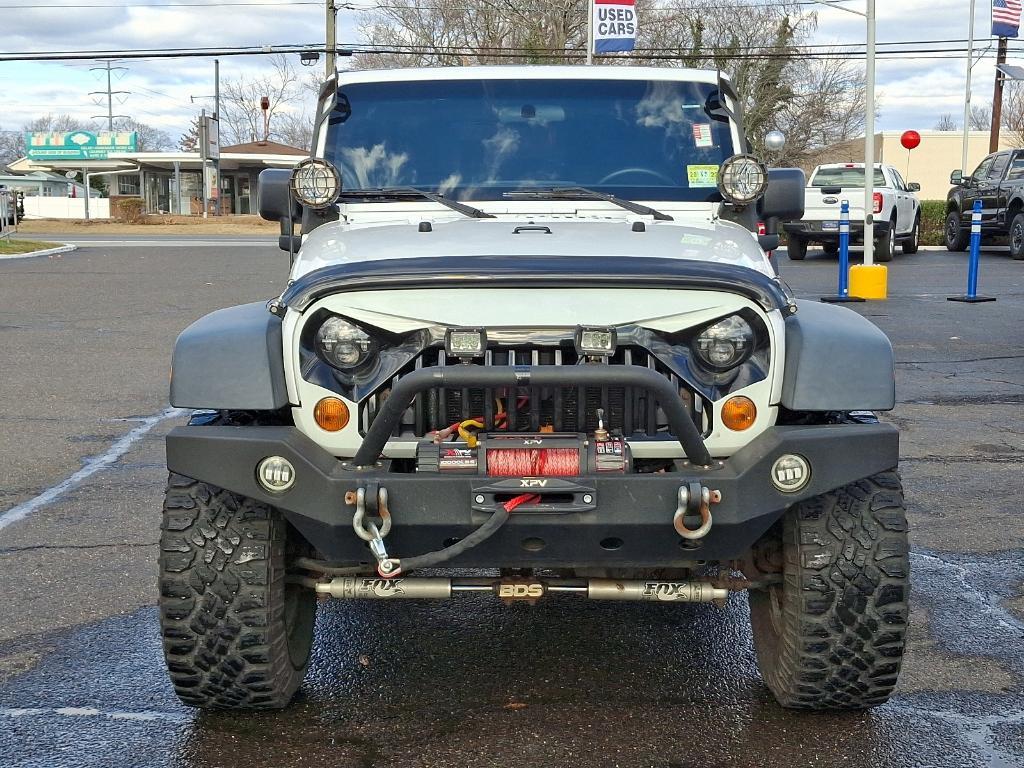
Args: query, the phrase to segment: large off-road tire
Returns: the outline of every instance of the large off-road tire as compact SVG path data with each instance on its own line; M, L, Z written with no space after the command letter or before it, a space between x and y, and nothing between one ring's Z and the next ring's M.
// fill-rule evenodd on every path
M895 231L896 223L893 219L886 233L876 241L875 260L879 263L887 263L893 261L896 253L896 236Z
M862 709L885 703L893 690L901 667L908 621L909 561L905 507L900 480L896 472L886 472L800 503L789 510L781 524L783 580L780 585L750 592L751 619L759 666L764 681L782 706L799 709Z
M303 680L309 661L315 617L315 596L309 589L285 583L286 560L289 550L289 526L277 510L262 503L171 473L165 497L159 560L159 603L165 660L177 695L187 705L203 708L274 709L286 706Z
M1011 258L1015 260L1024 260L1024 212L1015 214L1010 226L1008 244Z
M799 261L803 261L806 257L808 246L808 242L797 236L791 235L788 240L787 247L787 253L790 260Z
M920 244L921 220L920 214L915 219L914 225L912 230L910 236L903 240L902 245L902 253L905 255L912 255L918 253Z
M962 226L960 211L954 210L947 214L944 230L947 250L953 252L960 252L964 251L968 248L970 237L970 231Z

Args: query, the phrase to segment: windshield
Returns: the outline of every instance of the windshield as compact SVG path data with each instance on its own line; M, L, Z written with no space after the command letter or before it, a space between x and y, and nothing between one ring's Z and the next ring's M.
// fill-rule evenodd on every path
M832 187L855 188L863 189L865 185L865 172L863 168L853 168L840 167L836 168L823 168L818 170L810 184L814 187ZM889 186L880 168L874 171L874 184L876 188Z
M691 82L527 79L409 82L357 84L341 87L329 124L325 156L341 171L344 190L411 186L463 199L500 199L504 193L522 189L579 186L630 199L716 202L718 166L734 152L729 119L718 104L718 89L715 85Z

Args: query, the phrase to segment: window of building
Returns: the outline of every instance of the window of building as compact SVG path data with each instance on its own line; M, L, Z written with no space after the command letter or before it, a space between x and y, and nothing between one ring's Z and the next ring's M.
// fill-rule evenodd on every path
M118 181L118 195L131 196L141 196L140 176L136 174L125 174L117 177Z

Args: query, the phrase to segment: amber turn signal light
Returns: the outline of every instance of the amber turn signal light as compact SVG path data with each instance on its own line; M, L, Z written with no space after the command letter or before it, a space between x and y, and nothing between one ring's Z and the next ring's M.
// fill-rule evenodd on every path
M757 417L757 408L750 398L743 396L738 396L730 399L722 406L721 416L723 424L732 431L743 431L753 426Z
M328 397L319 401L314 408L314 419L319 426L326 431L335 432L342 430L349 423L350 417L349 409L343 401L334 397Z

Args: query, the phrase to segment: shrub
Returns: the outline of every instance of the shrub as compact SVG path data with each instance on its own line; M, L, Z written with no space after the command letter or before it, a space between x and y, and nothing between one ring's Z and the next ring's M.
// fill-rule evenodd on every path
M134 224L141 223L145 216L145 203L143 199L132 197L127 197L119 200L116 206L117 210L115 215L116 219L125 223Z
M921 226L921 245L940 246L945 244L944 225L946 213L946 200L925 200L921 202Z

